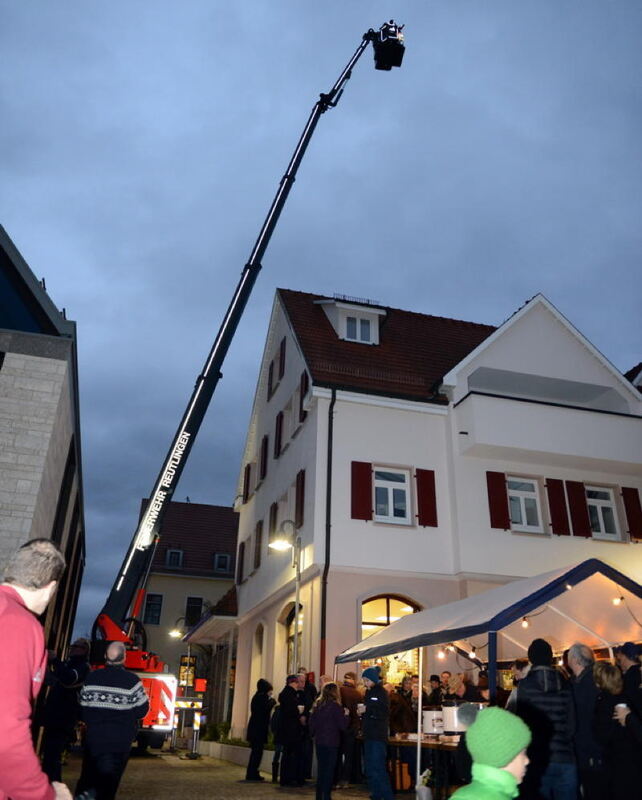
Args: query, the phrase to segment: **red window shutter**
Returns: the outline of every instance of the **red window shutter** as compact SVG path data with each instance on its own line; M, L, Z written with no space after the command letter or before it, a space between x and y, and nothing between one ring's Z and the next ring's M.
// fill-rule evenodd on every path
M631 540L642 540L642 508L638 489L622 487L621 491L628 525L628 530Z
M297 473L296 480L295 503L295 527L298 529L304 524L304 510L305 488L305 470L301 470Z
M368 462L363 462L353 461L351 464L351 516L353 519L372 520L372 506L373 502L372 493L372 464Z
M262 481L266 477L268 466L268 436L266 435L262 438L260 454L259 476Z
M269 511L269 534L272 535L276 532L277 521L278 515L278 503L275 502L271 504Z
M262 545L262 538L263 522L259 521L256 525L255 534L254 561L254 569L258 569L261 563Z
M274 387L274 361L272 361L269 366L268 373L268 382L267 395L269 401L273 393Z
M282 444L283 412L282 411L277 414L275 422L274 458L277 458L281 455Z
M281 341L279 351L279 361L278 374L279 380L283 377L285 370L286 343L285 336Z
M417 502L418 512L417 517L419 525L423 526L438 527L435 481L435 472L432 470L416 469L417 497Z
M240 542L238 550L236 583L239 584L243 581L244 559L245 547L245 542Z
M299 405L299 422L304 422L308 413L304 408L304 399L307 394L309 387L309 377L307 371L304 370L301 375L300 382Z
M585 488L583 482L566 481L566 490L568 499L573 535L588 538L592 537L592 533L588 511Z
M491 527L505 530L509 530L511 527L505 474L500 472L486 471L487 483L487 487Z
M251 466L249 462L245 467L244 471L243 488L243 493L242 500L245 504L249 498L250 492Z
M570 527L566 504L564 488L564 484L562 480L546 478L546 486L551 522L551 529L553 534L570 536Z

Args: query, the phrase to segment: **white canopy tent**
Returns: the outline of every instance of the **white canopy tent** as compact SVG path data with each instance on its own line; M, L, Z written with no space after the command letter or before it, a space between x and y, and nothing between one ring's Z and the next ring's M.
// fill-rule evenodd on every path
M474 648L479 659L489 662L490 686L494 687L493 675L497 662L525 656L530 642L537 637L545 638L557 653L579 640L594 648L610 647L625 641L638 641L642 636L642 585L599 559L590 559L574 566L561 568L532 577L518 580L461 600L406 616L341 653L335 660L337 664L375 658L423 646L455 644L467 653ZM529 627L522 626L525 619Z

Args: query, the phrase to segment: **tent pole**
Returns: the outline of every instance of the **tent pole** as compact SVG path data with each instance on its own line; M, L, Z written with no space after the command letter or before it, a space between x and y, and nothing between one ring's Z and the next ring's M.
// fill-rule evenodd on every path
M497 635L496 631L489 631L488 648L488 672L489 694L489 705L494 705L496 702L497 676Z
M422 701L423 695L423 647L419 646L418 671L418 687L417 710L417 734L416 757L416 765L415 786L419 786L421 771L421 757L422 753L421 749L422 739L423 717Z

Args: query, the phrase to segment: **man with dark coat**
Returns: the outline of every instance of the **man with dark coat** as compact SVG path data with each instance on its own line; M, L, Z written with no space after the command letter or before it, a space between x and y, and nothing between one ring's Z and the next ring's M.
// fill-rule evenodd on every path
M359 728L359 719L357 713L357 705L362 702L362 695L356 687L356 674L350 671L345 673L343 683L340 688L340 695L342 704L349 712L347 729L341 733L341 740L338 763L338 783L341 788L346 788L351 783L357 782L359 775L356 741Z
M532 666L528 674L519 683L517 689L516 712L532 730L532 742L528 752L530 763L521 791L521 798L541 797L547 800L577 800L577 771L575 761L573 738L575 730L575 717L572 693L568 680L552 666L553 656L551 645L543 639L535 639L528 648L528 656Z
M259 679L257 683L257 691L251 700L250 718L248 724L246 737L251 746L251 750L246 773L246 781L263 781L264 779L259 772L264 746L267 741L271 711L276 702L271 696L273 687L266 679Z
M578 777L584 800L601 800L606 794L606 776L603 760L603 748L595 739L593 728L599 690L594 681L593 668L595 661L593 651L585 644L575 643L568 650L568 666L573 676L571 684L576 718L576 728L574 740L578 771Z
M312 681L305 667L300 667L298 671L299 683L298 689L300 698L299 703L304 705L305 709L305 715L308 721L309 719L312 707L318 695L316 687ZM302 743L303 755L303 778L308 779L312 778L313 745L308 724L303 729L303 739Z
M98 800L113 800L127 764L132 744L137 735L138 723L149 711L149 702L142 683L134 673L125 669L124 664L126 652L123 642L111 642L106 651L106 666L102 669L93 670L88 677L80 693L81 717L87 727L85 743L85 752L80 779L76 788L76 795L93 788Z
M283 752L281 761L280 786L303 786L304 780L303 742L304 727L307 723L305 708L299 693L299 677L296 673L287 676L286 685L279 695L279 739L283 747Z
M364 746L364 764L371 800L393 800L393 795L387 770L387 748L389 733L389 697L381 682L380 671L378 667L369 667L363 671L362 677L366 690L364 701L365 708L362 712L362 730Z
M62 780L62 755L74 739L76 725L80 718L79 691L91 669L88 661L89 651L89 643L87 639L79 638L71 644L68 657L64 662L50 652L47 679L49 690L44 709L44 728L42 768L52 782Z
M642 681L641 674L641 666L638 659L639 651L638 646L631 642L626 642L615 650L615 659L622 672L623 676L624 687L623 692L630 706L635 704L638 689Z

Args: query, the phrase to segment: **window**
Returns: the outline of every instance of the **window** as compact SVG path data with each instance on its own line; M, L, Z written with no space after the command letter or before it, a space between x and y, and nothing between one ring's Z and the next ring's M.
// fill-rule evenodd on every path
M266 477L267 473L268 465L268 444L269 442L267 434L262 439L261 443L259 465L259 479L262 480Z
M160 623L163 595L161 594L148 593L146 596L143 622L144 624L159 625Z
M371 332L371 321L366 318L347 316L346 319L346 339L354 341L359 341L369 343L372 341Z
M541 533L543 532L542 519L540 508L538 486L536 480L509 476L507 480L507 484L511 529L515 531Z
M620 539L612 488L585 486L588 511L593 538Z
M362 620L361 634L364 639L377 632L403 617L417 612L420 608L414 603L401 596L389 595L380 595L363 601L361 614ZM361 669L378 664L382 667L387 681L398 684L409 673L416 673L418 666L418 650L412 650L391 655L375 661L362 661Z
M188 596L186 600L185 613L185 623L186 627L192 627L199 621L202 615L203 605L203 599L200 597L192 597Z
M224 553L216 553L214 556L214 571L221 572L229 572L231 564L231 555Z
M237 569L236 579L236 583L239 584L243 582L244 578L244 568L245 546L245 541L239 543L238 550L236 570Z
M168 567L178 568L182 566L183 556L183 551L176 549L169 549L166 551L165 564Z
M242 496L242 502L245 503L248 501L250 495L251 477L251 463L247 463L244 469L243 485Z
M284 415L281 410L276 416L275 425L274 448L274 457L275 459L279 458L282 449L282 445L283 423Z
M380 468L375 468L374 473L375 521L401 524L410 524L409 491L409 475L407 471L391 470Z
M263 520L256 523L255 533L254 552L253 567L255 570L259 568L261 563L262 547Z

